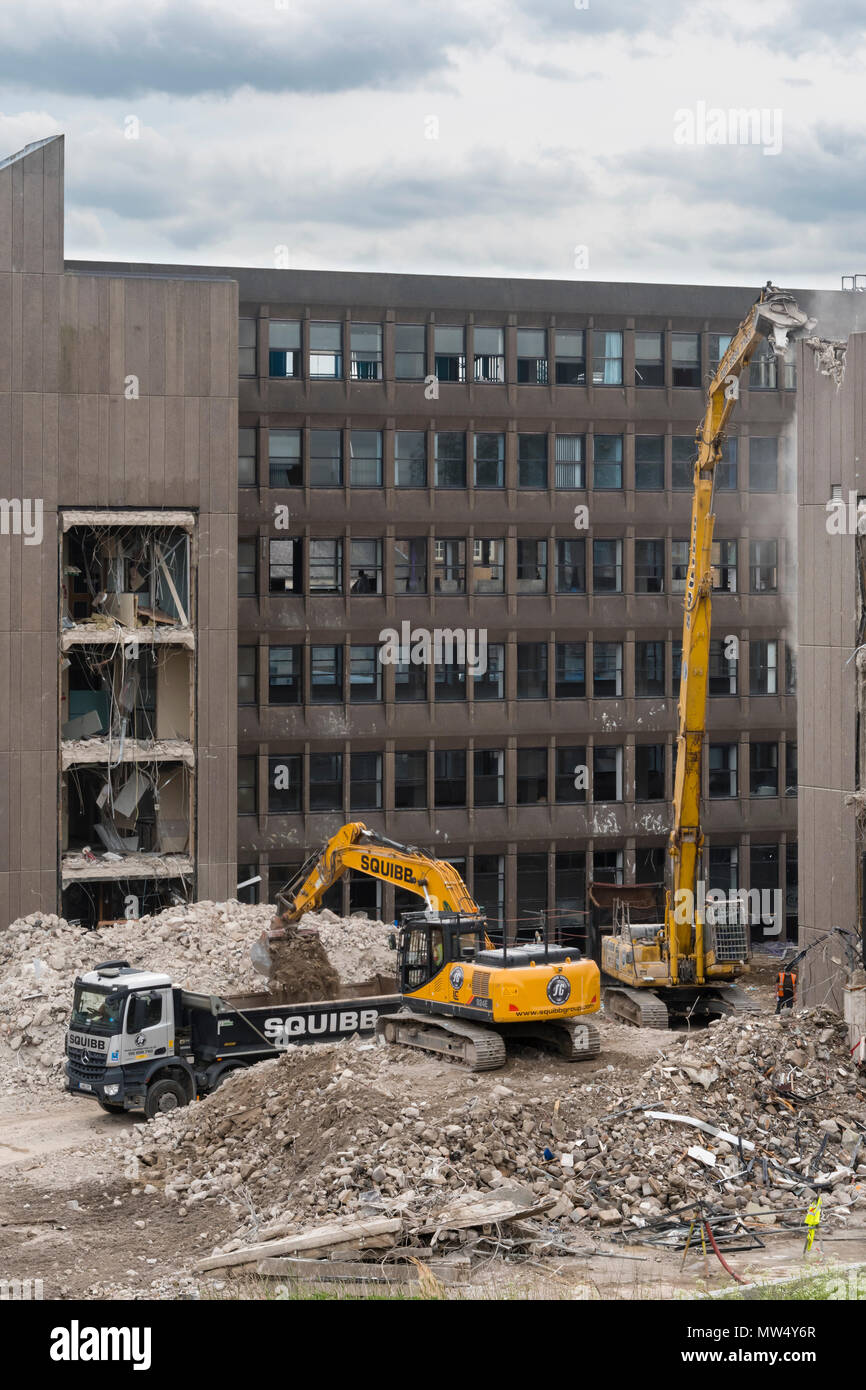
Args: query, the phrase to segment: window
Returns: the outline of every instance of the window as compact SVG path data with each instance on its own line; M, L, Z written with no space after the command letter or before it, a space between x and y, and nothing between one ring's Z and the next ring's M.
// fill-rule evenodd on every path
M258 647L243 645L238 647L238 705L254 705L257 701L257 659Z
M555 694L557 698L581 698L586 696L585 658L585 642L564 642L555 644Z
M635 540L635 593L658 594L663 593L664 561L664 542L660 540Z
M751 639L750 644L750 695L769 695L778 693L777 674L777 658L778 644L776 640Z
M778 775L778 743L753 740L750 744L750 796L755 797L777 797L779 792Z
M341 593L343 588L342 567L342 539L311 539L309 543L310 553L310 593Z
M310 811L341 811L343 806L343 755L339 753L311 753L309 760L310 798Z
M572 804L586 802L588 793L587 788L588 771L585 745L574 747L557 747L555 763L556 771L556 802Z
M562 490L583 489L585 485L584 446L584 435L556 435L555 440L555 489Z
M723 357L727 351L733 338L731 334L710 333L708 344L709 370L711 377L715 375Z
M253 318L242 318L239 321L238 356L238 374L242 377L256 376L257 321Z
M595 698L622 697L623 644L619 642L602 642L596 641L594 645L593 658L593 693Z
M449 659L434 663L434 699L438 702L452 702L466 700L465 665L456 661L456 650L452 649Z
M701 387L700 347L700 335L696 333L679 333L675 332L671 334L672 362L672 383L674 387Z
M709 795L710 799L721 799L736 798L738 794L737 766L738 748L736 743L710 743L709 748L708 781Z
M239 815L257 815L257 758L253 756L239 756L237 760L237 810Z
M516 589L518 593L545 593L547 588L547 542L543 540L517 540L517 562Z
M656 743L647 745L639 744L635 746L635 798L636 802L660 801L665 799L664 745Z
M581 540L556 540L556 592L561 593L584 593L586 589L586 541Z
M504 926L505 890L505 863L503 855L477 854L474 857L473 896L486 913L490 925L500 931Z
M425 808L427 803L427 754L422 751L394 752L394 777L395 809Z
M776 592L778 585L777 558L777 542L774 538L765 540L751 540L749 547L751 593L763 593Z
M548 898L547 885L548 858L546 853L523 853L516 856L518 911L520 921L518 929L519 934L532 936L534 932L543 929Z
M546 489L548 484L547 477L547 434L518 434L518 487L525 488Z
M474 806L479 807L489 807L504 805L504 752L500 750L474 750Z
M303 472L301 448L301 429L270 429L269 434L269 485L274 488L300 487L303 483Z
M418 702L427 700L427 668L425 664L411 662L405 663L396 663L394 668L395 676L395 700L401 703Z
M342 377L342 325L337 322L311 322L310 327L310 376L314 379L338 379Z
M737 437L730 437L723 440L721 457L716 466L715 477L715 488L716 492L725 491L736 491L738 486L737 465L738 456Z
M238 545L238 596L257 595L257 544L255 540L239 540Z
M302 567L302 543L299 539L289 540L271 539L269 543L269 592L273 594L286 593L300 594L303 588Z
M504 540L476 539L473 543L473 554L474 592L480 594L503 593L505 576L504 558L505 548Z
M588 953L586 906L586 854L582 852L567 851L555 853L555 890L556 922L560 942L564 945L579 946L584 953Z
M350 543L350 590L353 595L373 595L382 593L382 541L377 539L352 539Z
M618 540L597 539L593 541L593 589L595 593L622 593L622 541Z
M377 646L370 644L350 646L349 683L349 697L351 703L368 703L381 701L382 693L381 684L382 670Z
M606 332L594 329L592 337L593 347L593 385L618 385L622 383L622 335L620 331Z
M393 558L394 564L394 586L395 594L427 594L427 542L425 537L394 540Z
M466 442L464 432L445 431L435 433L435 487L440 488L466 488Z
M397 380L423 380L426 373L426 331L424 325L406 324L396 324L395 329L395 376Z
M434 592L438 594L456 594L465 592L466 544L464 540L436 540L434 547Z
M635 646L635 697L664 696L665 688L664 643L660 641L636 641Z
M720 891L728 895L736 893L739 885L738 866L738 847L710 846L709 853L709 872L708 889L714 891Z
M314 487L324 487L341 486L343 482L342 455L342 433L338 430L311 430L310 435L310 484Z
M555 337L556 370L555 370L556 385L571 385L586 384L585 335L582 331L556 332Z
M664 489L664 436L635 436L635 489L645 491L656 490L660 491Z
M382 337L381 325L352 322L350 330L351 362L351 378L356 381L381 380L383 376Z
M648 332L635 331L635 385L639 387L664 387L664 337L661 331Z
M503 488L505 479L505 435L500 433L481 433L474 436L474 485L478 488Z
M676 594L681 594L685 592L687 580L689 563L689 540L675 539L671 541L671 593Z
M353 430L350 433L350 481L353 487L382 487L382 431Z
M749 440L749 492L769 493L777 491L778 475L778 436L754 437Z
M759 890L760 896L760 912L752 910L752 927L769 929L769 934L775 934L773 929L781 927L781 923L776 920L776 904L778 900L773 896L779 889L779 843L760 845L753 843L750 848L750 888Z
M299 646L270 646L269 651L269 689L268 700L271 705L298 704L303 703L303 648Z
M504 332L502 328L476 327L474 329L474 380L480 383L502 383L505 379Z
M254 427L241 427L238 431L238 486L255 486L257 482L257 453L256 438L257 432Z
M621 746L596 746L593 751L593 799L597 802L617 802L622 800L622 755L623 751Z
M323 704L343 703L343 647L335 645L313 645L310 649L311 677L311 702Z
M353 753L350 757L349 772L350 779L349 796L349 807L351 812L373 809L380 809L382 805L382 755L374 752Z
M517 699L546 699L548 694L547 683L547 645L543 643L517 643Z
M785 693L789 695L796 695L797 685L797 655L790 641L787 641L785 645L786 672L785 685Z
M396 431L395 436L395 486L407 488L424 488L427 482L426 441L424 431Z
M612 490L621 489L623 485L622 461L623 457L623 441L621 435L602 435L594 435L593 444L593 488L600 490Z
M528 805L546 802L548 797L547 756L547 749L543 748L518 749L516 761L517 786L516 800L518 805Z
M682 671L682 639L674 639L671 646L672 654L672 694L675 699L679 697Z
M445 807L461 807L466 805L466 754L464 750L445 750L434 753L434 795L436 808Z
M486 670L476 672L473 677L473 692L475 701L499 700L504 699L504 692L505 649L503 644L488 644L487 653Z
M697 455L697 450L694 436L683 436L673 435L672 440L672 489L692 491L694 479L694 468Z
M710 696L735 696L737 692L737 658L726 655L726 638L711 638L710 645L708 683Z
M269 375L273 378L300 378L302 374L301 339L301 324L297 321L269 320Z
M714 592L727 592L732 594L737 592L737 540L714 540L712 544L711 558L712 570L712 587Z
M786 754L785 795L797 797L798 792L798 746L796 741L788 741L785 746Z
M548 381L548 371L546 333L544 329L517 329L517 383L522 384L533 384L546 385Z
M440 382L464 382L466 365L464 335L464 327L446 327L436 326L434 330L435 375Z
M593 855L593 870L595 881L623 884L623 850L600 851L596 850Z
M299 755L277 755L268 758L268 814L284 814L295 813L301 811L302 760Z
M768 339L763 339L759 344L752 357L749 368L749 390L756 390L776 389L777 384L777 361L775 353Z

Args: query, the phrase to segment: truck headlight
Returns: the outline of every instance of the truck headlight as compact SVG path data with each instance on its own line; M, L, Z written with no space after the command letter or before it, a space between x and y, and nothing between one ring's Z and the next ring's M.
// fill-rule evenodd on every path
M103 1086L103 1092L105 1096L116 1096L120 1089L119 1084L113 1084Z

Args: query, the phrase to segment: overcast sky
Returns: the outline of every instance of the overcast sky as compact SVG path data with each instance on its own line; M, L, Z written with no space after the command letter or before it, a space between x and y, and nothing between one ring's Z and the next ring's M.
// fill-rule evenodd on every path
M864 0L695 0L206 0L3 0L0 9L0 158L55 131L67 134L66 254L72 258L599 279L839 286L841 274L865 271L866 130L863 95L866 18ZM742 108L764 111L758 143L697 143L720 130L718 114Z

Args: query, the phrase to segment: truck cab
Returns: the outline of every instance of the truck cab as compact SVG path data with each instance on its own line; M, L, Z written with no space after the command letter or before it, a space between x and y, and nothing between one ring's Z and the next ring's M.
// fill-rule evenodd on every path
M95 1097L106 1110L115 1111L145 1106L146 1113L157 1114L188 1102L194 1095L194 1075L188 1060L177 1055L175 1016L175 991L168 975L135 969L125 961L104 962L75 980L72 1014L66 1036L67 1088L71 1094ZM154 1102L154 1076L158 1074L160 1088Z

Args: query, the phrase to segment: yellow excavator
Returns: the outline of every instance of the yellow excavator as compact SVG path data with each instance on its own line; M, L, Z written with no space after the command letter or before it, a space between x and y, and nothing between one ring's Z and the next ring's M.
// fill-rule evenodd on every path
M575 1061L598 1055L601 1035L589 1016L600 1009L600 975L596 962L546 940L508 945L505 932L501 946L495 946L488 935L487 920L454 867L416 847L400 845L357 822L344 825L306 865L277 898L281 910L253 957L258 968L267 971L269 947L306 913L317 910L329 888L349 869L395 884L425 900L424 910L403 913L396 941L401 1008L378 1019L377 1032L388 1042L439 1054L479 1071L497 1068L506 1063L505 1041L510 1038L540 1043Z
M669 1015L710 1015L752 1010L755 1006L734 981L747 970L750 955L749 926L741 898L705 913L701 862L703 839L700 817L702 752L706 729L711 616L714 475L722 454L726 426L739 396L739 378L763 339L780 358L794 339L808 334L815 326L790 295L768 282L733 337L708 386L705 414L697 430L689 561L685 594L672 829L669 836L670 885L665 895L664 922L632 919L646 915L646 886L593 885L593 900L612 907L614 931L601 939L601 971L619 984L605 983L605 1008L616 1018L644 1027L668 1027Z

